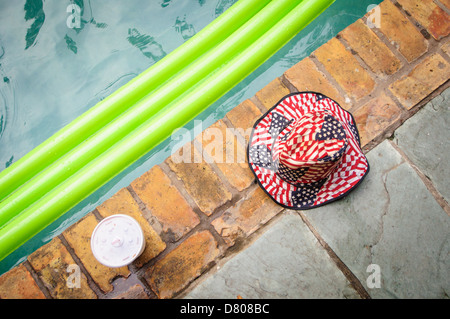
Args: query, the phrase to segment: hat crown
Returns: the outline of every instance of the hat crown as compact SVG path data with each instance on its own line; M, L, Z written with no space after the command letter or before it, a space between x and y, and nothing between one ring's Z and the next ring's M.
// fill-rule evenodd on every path
M341 198L347 194L359 184L369 171L369 164L361 149L358 131L353 117L336 102L320 93L310 92L298 92L285 96L256 122L249 140L248 155L249 165L259 184L264 190L275 202L292 209L308 209L320 206Z
M291 209L308 209L327 204L346 195L360 183L369 171L369 164L361 149L359 135L354 118L336 102L320 93L310 92L298 92L285 96L256 122L249 140L248 155L249 166L263 190L277 203Z
M285 129L280 132L274 144L273 156L273 160L279 162L278 171L281 178L291 183L309 183L319 181L325 179L334 169L339 163L343 155L348 144L344 127L336 117L328 110L320 110L304 114L301 118L291 122Z

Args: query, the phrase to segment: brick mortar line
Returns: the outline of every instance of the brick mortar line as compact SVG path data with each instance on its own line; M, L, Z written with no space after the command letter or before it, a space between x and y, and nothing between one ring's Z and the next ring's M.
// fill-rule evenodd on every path
M398 106L402 113L402 116L408 112L409 110L404 106L403 105L398 98L389 88L389 86L384 88L383 87L383 92L393 101L394 101L397 106Z
M440 7L442 9L448 14L450 15L450 9L447 8L443 3L438 0L434 0L434 3Z
M173 298L181 298L184 296L201 282L207 279L212 274L216 272L215 266L224 264L234 256L247 248L269 228L271 224L281 216L285 209L281 210L271 218L264 223L259 225L257 229L247 236L238 237L232 245L228 245L212 224L213 221L221 216L226 210L226 208L231 207L241 200L247 198L248 194L252 192L255 188L260 187L254 183L242 192L239 193L243 195L234 197L228 203L215 210L210 216L206 216L206 221L201 223L184 236L180 241L187 239L191 234L199 231L206 230L210 231L214 237L218 237L223 244L217 241L220 254L203 269L200 275L195 278L182 289L174 294Z
M402 114L399 119L390 124L389 126L385 128L383 132L382 132L377 136L368 142L363 146L362 147L363 152L366 154L380 144L385 140L390 138L397 128L398 129L407 119Z
M343 44L346 50L350 52L364 70L368 73L371 78L375 83L375 86L372 92L366 96L370 96L377 88L377 87L382 85L389 77L389 76L385 74L381 74L381 75L373 71L372 70L371 68L366 62L352 46L342 37L340 33L338 33L335 38L342 44ZM365 97L363 97L357 102L361 102Z
M262 100L258 97L258 93L261 92L265 88L269 86L276 80L278 80L281 86L282 87L283 87L292 93L298 92L291 84L290 87L283 81L284 75L284 71L281 75L273 79L270 83L265 86L253 96L249 99L250 101L254 103L261 113L261 116L267 113L270 108L274 107L274 105L270 105L266 106ZM278 97L281 99L282 97L283 96ZM295 89L291 89L291 87L293 88Z
M167 240L164 235L161 224L159 222L156 217L152 215L151 211L134 191L131 186L127 187L130 192L134 200L139 204L141 212L152 217L161 227L161 233L157 233L162 239L166 245L166 247L160 254L146 262L143 266L136 270L136 275L144 275L147 269L153 265L158 261L162 259L168 254L176 248L189 237L193 234L199 231L205 230L209 230L206 225L208 216L202 213L195 203L190 203L191 199L185 198L190 206L194 211L199 218L199 223L191 229L178 239L174 241ZM180 192L181 194L181 190L174 184L173 184ZM180 195L184 197L184 193ZM174 175L176 173L170 172ZM152 227L154 226L149 222ZM169 169L167 166L165 169ZM173 182L172 178L171 180L172 184ZM191 205L195 205L194 207Z
M319 71L324 74L325 77L344 99L349 99L350 108L349 112L353 114L357 110L371 100L373 96L377 96L379 91L388 90L388 85L382 85L387 82L384 81L377 76L370 69L364 61L356 54L352 54L364 70L369 70L369 74L375 83L375 87L371 93L357 101L352 97L351 98L334 78L326 69L324 65L317 59L313 52L309 57L313 62ZM292 84L283 74L282 80L292 92L292 88L298 91L294 84ZM353 52L353 50L347 43L343 43L340 38L339 33L336 37L347 49L350 48ZM400 70L393 74L396 75ZM401 104L396 101L402 108Z
M148 289L158 300L158 295L152 288L150 284L145 278L148 271L158 262L163 259L181 245L183 242L194 234L205 230L210 232L213 236L216 241L219 252L218 256L217 256L205 266L201 269L201 273L197 277L193 278L190 282L186 283L186 286L179 291L175 292L171 299L175 298L184 291L194 282L201 277L217 264L223 257L228 248L225 244L221 244L216 238L221 236L218 235L213 226L205 222L201 222L185 234L178 240L175 242L166 242L166 249L157 256L153 258L146 263L140 268L136 270L135 274L139 280L143 283L145 288ZM224 241L222 238L221 240L223 243Z
M185 295L185 292L189 290L190 286L194 283L200 278L205 278L205 274L206 274L217 265L217 262L221 260L221 256L224 253L222 251L221 254L214 259L214 260L210 262L200 270L200 274L187 283L183 288L173 294L173 296L169 299L178 299L182 298L181 295Z
M375 27L376 28L370 28L373 33L380 39L382 43L384 43L397 59L399 59L402 64L402 66L398 71L391 75L386 78L388 78L397 73L402 71L404 67L410 64L406 58L391 42L387 37L380 29ZM363 22L367 25L367 17L362 17L364 18L361 18ZM410 62L414 63L417 59L413 61Z
M284 72L283 74L280 78L280 82L291 92L289 93L294 93L298 91L298 90L286 77Z
M162 227L160 223L155 216L152 215L150 210L146 206L131 186L130 184L129 186L125 187L130 194L134 202L137 204L140 211L149 224L158 235L164 237L163 235ZM144 292L148 295L150 299L155 299L156 293L152 290L150 286L142 276L142 270L150 261L144 264L140 268L136 267L133 263L128 266L128 268L131 274L129 275L135 275L140 282L144 288ZM99 221L104 218L100 214L96 208L94 211L97 219ZM166 246L165 250L151 260L155 259L164 252L167 248L169 244L162 238ZM117 276L111 280L111 284L118 278L123 276ZM105 298L109 299L108 294L114 293L112 292L108 293L104 293Z
M216 208L213 213L209 216L207 216L207 219L211 222L220 217L228 209L232 207L237 204L240 200L245 199L247 198L249 193L250 193L258 187L255 179L254 182L248 187L242 191L240 192L230 200L224 204Z
M428 96L409 110L402 107L402 112L399 119L392 123L387 127L377 136L362 146L363 153L367 153L385 140L390 138L401 125L418 112L427 104L433 99L444 91L450 87L450 80L448 80L435 90L431 92ZM398 104L401 105L391 91L387 89L385 92L389 97L393 98L393 101Z
M442 41L446 37L439 39L441 40L436 40L428 31L426 27L425 27L417 20L415 18L412 14L412 13L407 10L396 0L390 0L399 10L416 28L424 37L427 40L433 40L438 42ZM446 6L442 5L441 6L434 0L433 1L436 5L442 9L445 8L444 11L448 14L449 14L449 10L444 7Z
M440 95L444 91L448 88L450 87L450 79L447 80L447 81L442 84L437 88L433 91L431 92L423 99L418 103L408 110L406 110L406 116L405 121L413 116L417 113L427 104L436 97Z
M409 11L408 11L396 0L385 0L387 1L391 1L398 10L402 13L404 17L406 17L417 30L423 35L426 40L428 40L431 38L433 38L431 34L427 31L425 27L420 24L412 15Z
M161 236L164 234L163 227L157 218L153 215L151 211L142 200L139 196L130 185L126 187L126 188L130 194L136 204L137 204L140 211L149 224L158 235Z
M207 215L200 209L200 208L192 197L186 189L186 188L183 181L179 179L176 173L172 170L168 164L164 161L164 162L159 165L159 166L170 180L173 186L177 189L188 204L198 216L201 222Z
M193 142L194 146L202 155L207 161L206 164L210 166L212 170L216 173L220 180L226 185L226 189L233 195L231 201L237 196L238 198L240 194L250 188L252 184L256 182L256 178L253 179L253 183L241 191L232 186L228 179L222 172L219 168L216 163L209 155L204 153L203 143L198 141L199 140L194 139L195 143ZM238 129L234 135L237 141L243 149L245 153L245 159L247 155L248 144L244 136L243 136ZM217 120L215 123L221 120L225 124L227 129L236 129L226 115L221 119ZM260 110L261 112L262 104L259 100L255 94L250 100L254 98L257 102L252 101ZM225 203L221 206L216 208L210 216L214 214L218 209L226 205L228 203ZM234 162L232 163L225 163L228 164L239 164ZM224 140L227 136L223 136ZM261 104L257 106L256 103ZM234 158L235 153L232 157ZM263 114L266 112L265 110Z
M372 99L372 96L376 96L378 95L377 91L383 91L389 94L391 98L393 95L388 86L407 75L414 70L416 66L423 62L426 58L434 54L439 54L450 63L450 58L445 54L440 54L442 51L440 43L446 43L446 39L450 38L450 35L438 41L431 37L428 39L424 38L428 46L427 51L415 60L409 63L403 55L393 46L382 32L376 28L373 29L371 29L375 34L390 50L402 62L402 66L398 71L391 75L384 78L379 77L376 73L374 73L361 57L357 53L353 54L354 50L339 34L335 36L352 54L358 62L369 74L376 84L374 90L369 94L358 101L356 101L353 97L349 97L340 85L326 69L320 61L318 61L313 52L310 56L311 60L315 63L316 67L324 74L326 78L339 92L342 96L351 100L351 105L350 112L353 113ZM407 17L417 30L422 30L410 18L403 9L397 7L395 0L391 0L394 4L405 17ZM402 109L406 109L398 100L394 95L393 101ZM295 87L287 78L283 76L283 82L288 83L291 87ZM362 17L363 22L367 19Z
M410 63L407 60L389 41L385 35L377 28L369 28L381 42L387 46L391 53L402 62L402 66L397 71L390 75L384 74L380 75L372 71L370 67L354 48L342 37L338 34L337 38L355 58L358 62L371 77L376 84L372 92L358 101L349 111L354 112L375 97L379 95L379 91L391 94L398 106L402 109L407 110L392 93L389 89L389 86L410 73L422 60L423 57L429 56L430 50L430 44L427 40L428 46L427 51L420 57ZM366 17L360 18L366 26Z
M225 204L219 207L209 216L205 215L200 211L203 216L201 216L199 224L194 227L177 240L173 242L174 241L165 241L167 247L159 255L153 258L146 263L139 269L136 272L137 275L144 275L148 268L152 266L171 252L179 246L188 238L192 235L198 232L206 230L210 232L213 236L217 243L220 250L224 252L229 249L223 238L217 232L211 222L215 219L221 216L226 209L223 209L224 206L228 208L233 205L242 198L236 196L229 201ZM246 194L253 188L251 186L243 192ZM220 260L221 256L220 255L215 258Z
M411 62L411 64L422 58L428 54L428 52L435 50L435 46L436 47L440 48L440 44L445 43L446 43L449 38L450 40L450 35L444 36L440 39L439 40L435 39L432 35L428 33L427 29L423 26L407 11L397 2L394 2L394 6L396 3L400 6L395 5L399 10L409 21L421 34L427 42L428 44L428 50L423 55L419 57L415 60ZM394 1L396 0L392 0L390 1ZM426 33L426 35L423 34Z
M240 143L244 149L245 153L245 155L246 157L248 144L246 141L245 136L242 135L239 130L237 130L235 135L237 139L238 143ZM226 115L221 119L224 122L227 128L236 129L232 124L230 120L228 119ZM245 131L245 128L241 128L244 129Z
M282 218L283 214L287 212L287 209L283 209L271 218L264 223L259 226L256 230L246 237L238 237L234 244L228 247L223 251L221 255L217 257L215 263L194 280L181 291L177 293L176 298L183 298L202 283L220 270L228 261L232 260L235 256L243 251L248 248L266 232L272 225Z
M327 253L331 259L346 278L350 283L353 288L359 295L363 299L371 299L371 297L366 290L357 277L353 273L339 257L332 249L312 225L308 219L303 212L298 212L298 213L302 220Z
M144 289L144 292L148 295L150 299L159 299L157 295L152 289L150 285L145 279L143 275L139 271L135 273L136 278L140 281Z
M23 263L25 267L32 277L36 284L40 290L44 295L46 299L53 299L48 288L45 285L40 278L38 274L31 264L28 260L24 260L26 261Z
M310 60L314 63L316 67L320 72L324 74L325 77L330 83L346 101L348 100L351 102L347 103L351 106L350 109L354 108L353 107L354 104L355 105L361 101L356 101L356 99L348 94L347 93L341 86L337 81L328 71L325 67L317 58L315 54L315 52L321 47L319 47L309 56ZM292 84L294 87L296 86ZM288 81L287 77L286 80Z
M264 105L255 94L255 95L248 99L258 108L262 115L268 112Z
M100 214L100 212L98 210L98 206L93 210L91 212L94 216L98 222L99 222L105 218ZM66 229L68 229L72 226L70 226ZM62 234L64 234L65 231L64 230ZM75 225L75 224L76 223L72 224ZM87 216L89 213L86 215Z
M126 288L130 288L136 285L136 284L141 285L143 289L145 294L150 298L148 299L157 299L157 297L154 293L150 288L144 279L139 276L135 273L131 272L129 276L126 278L120 276L113 279L111 282L113 284L116 279L124 278L124 282L125 284L125 280L135 280L135 283L128 287ZM116 286L113 288L115 289L110 292L104 294L104 298L101 299L113 299L118 297L122 294L128 291L128 289L124 291L115 291Z
M426 176L419 168L393 140L389 140L389 142L397 152L401 155L405 162L409 164L414 170L420 178L425 185L428 191L429 191L436 201L447 214L450 217L450 206L439 191L435 187L431 179Z
M80 267L80 269L86 277L88 285L99 298L99 299L103 299L102 298L105 294L97 284L94 279L93 279L89 273L81 260L76 254L74 250L70 245L65 238L63 234L59 234L61 235L57 236L65 247L73 259L76 264ZM120 276L118 276L114 278L111 282L115 279Z
M210 216L203 212L197 204L193 198L186 189L185 185L182 181L178 179L177 174L173 171L171 169L169 165L163 162L163 163L159 165L163 172L168 176L171 181L173 186L179 191L181 195L186 201L196 214L200 221L199 225L206 220L216 212L227 206L227 204L233 200L237 195L232 192L230 192L232 196L231 200L230 200L219 206L214 209ZM211 166L210 166L214 173L216 173ZM208 163L204 163L208 165Z
M224 185L226 190L227 190L232 194L232 198L236 195L238 195L239 191L233 187L226 177L224 176L222 172L218 167L213 159L207 154L204 151L203 143L199 141L195 138L193 144L197 151L201 153L202 157L205 162L205 164L209 166L213 171L217 175ZM203 133L205 130L201 132L201 134L203 138ZM223 139L227 138L223 135ZM229 164L233 164L231 163L226 163ZM224 142L224 140L221 141Z
M445 53L442 49L443 48L439 48L439 51L438 49L437 54L439 54L443 57L446 62L450 64L450 54Z
M180 245L188 238L195 233L206 230L212 234L218 246L220 252L218 256L202 269L200 274L189 282L184 288L174 294L172 299L181 298L198 285L199 281L205 280L214 268L217 265L223 262L248 247L255 240L251 239L263 232L274 219L281 215L282 210L270 219L251 234L249 236L240 238L232 245L228 245L212 224L212 221L221 216L227 209L223 207L230 207L237 203L240 200L246 197L257 185L253 184L238 194L244 194L241 196L235 196L225 204L219 207L209 216L204 215L203 220L197 225L183 236L176 242L166 243L166 249L160 254L143 265L140 269L136 271L136 275L144 281L152 293L153 291L145 279L144 276L148 269L161 260Z

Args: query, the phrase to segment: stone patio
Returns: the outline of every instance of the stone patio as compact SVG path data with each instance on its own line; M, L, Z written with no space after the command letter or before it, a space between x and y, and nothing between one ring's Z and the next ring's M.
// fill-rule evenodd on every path
M216 267L216 272L188 294L186 298L235 298L237 294L250 298L362 298L357 292L361 285L371 298L448 298L450 291L450 218L446 213L448 197L434 188L434 178L442 178L448 170L448 161L441 160L449 151L448 126L450 99L450 88L428 104L395 132L393 140L386 140L372 150L367 155L371 168L369 175L356 190L343 200L316 209L298 213L285 210L279 219L249 247L221 266ZM367 269L369 265L378 265L380 272L380 288L367 287L367 281L372 271ZM419 172L423 170L430 172L432 182ZM355 276L345 276L339 266ZM403 154L414 154L412 161ZM429 158L435 156L434 161L429 164Z

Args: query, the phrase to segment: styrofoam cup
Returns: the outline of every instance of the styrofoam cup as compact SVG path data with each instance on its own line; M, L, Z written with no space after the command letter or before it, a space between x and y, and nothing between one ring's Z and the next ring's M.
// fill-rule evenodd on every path
M91 249L96 259L102 264L108 267L115 268L126 266L133 262L143 252L145 245L144 235L142 229L137 221L133 218L127 215L121 214L116 214L103 219L95 228L91 237Z

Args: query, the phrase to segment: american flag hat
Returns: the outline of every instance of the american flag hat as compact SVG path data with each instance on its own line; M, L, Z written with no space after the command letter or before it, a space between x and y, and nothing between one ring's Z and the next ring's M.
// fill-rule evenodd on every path
M282 99L255 123L249 142L247 153L249 165L259 184L274 201L284 207L291 209L305 210L318 207L344 197L360 183L369 171L369 164L361 149L359 134L353 116L342 108L338 103L322 94L313 92L301 92L287 95Z

